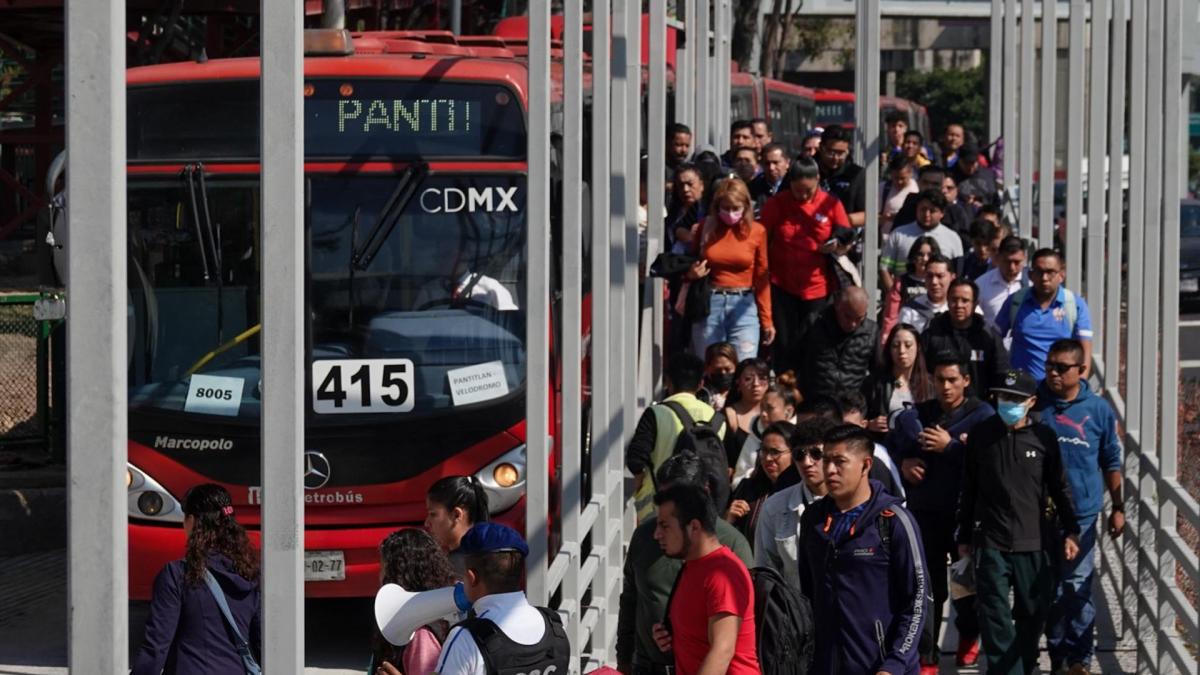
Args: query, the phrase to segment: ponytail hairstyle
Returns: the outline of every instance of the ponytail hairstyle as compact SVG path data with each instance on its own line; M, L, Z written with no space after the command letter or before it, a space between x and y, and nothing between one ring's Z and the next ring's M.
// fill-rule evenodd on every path
M797 376L793 370L789 370L776 376L774 381L768 388L767 393L773 393L779 396L783 401L785 405L792 407L793 411L797 410L803 399L802 395L798 388Z
M243 527L235 520L231 497L226 489L216 484L208 483L194 486L185 494L182 505L184 514L193 518L193 525L187 544L185 559L185 577L188 583L195 585L204 583L208 557L217 552L229 558L238 574L249 581L257 581L259 576L259 564L258 555L251 545Z
M471 524L486 522L490 520L487 495L480 481L473 476L450 476L439 479L431 486L426 494L428 499L442 506L448 511L458 508L462 509Z

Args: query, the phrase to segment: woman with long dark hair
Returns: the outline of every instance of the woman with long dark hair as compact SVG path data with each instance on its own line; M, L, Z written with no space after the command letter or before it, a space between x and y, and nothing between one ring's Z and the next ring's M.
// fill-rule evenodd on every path
M913 325L901 323L894 328L881 353L879 366L865 385L868 411L868 429L877 434L886 434L896 413L929 399L934 394L920 344L919 333Z
M235 520L230 494L217 484L201 484L190 489L183 498L184 530L188 540L184 558L167 564L155 579L149 619L146 624L143 642L134 660L132 675L158 675L163 672L178 675L245 675L247 665L239 654L235 634L247 641L256 661L260 654L260 624L259 558L241 525ZM236 626L236 632L229 626L220 605L223 599ZM216 588L209 588L209 578L215 580Z
M793 459L790 441L797 427L789 421L779 421L769 425L763 433L762 442L758 450L755 468L745 480L741 481L732 496L732 501L724 517L753 544L760 511L768 497L801 481L802 477Z
M449 476L438 480L428 489L426 497L427 515L424 525L426 530L449 556L452 567L460 579L465 571L464 562L458 550L461 539L473 524L490 520L487 495L478 479L472 476Z
M380 545L381 568L380 575L381 585L396 584L411 592L429 591L453 585L455 581L455 574L449 559L436 540L428 533L418 529L411 528L393 532ZM428 675L435 670L440 651L450 627L446 621L440 620L416 630L409 644L401 647L389 644L376 627L372 642L372 663L369 672L375 675Z

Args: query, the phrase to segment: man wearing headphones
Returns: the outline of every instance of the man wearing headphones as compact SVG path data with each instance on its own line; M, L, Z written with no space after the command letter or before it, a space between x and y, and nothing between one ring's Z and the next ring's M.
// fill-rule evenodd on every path
M522 675L532 673L566 675L570 659L570 645L559 615L552 610L531 606L521 588L528 546L519 534L507 526L489 522L475 524L462 538L459 549L465 557L464 590L473 607L469 618L455 626L448 635L436 669L440 675Z

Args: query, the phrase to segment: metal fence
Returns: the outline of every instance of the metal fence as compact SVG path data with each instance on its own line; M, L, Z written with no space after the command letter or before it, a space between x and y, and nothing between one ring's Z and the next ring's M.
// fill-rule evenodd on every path
M49 450L51 416L50 411L50 334L52 322L35 317L35 305L42 296L35 294L0 294L0 449L16 446L40 446L44 449Z
M1068 284L1090 299L1097 328L1096 373L1125 423L1127 442L1126 489L1130 528L1120 555L1106 555L1101 569L1124 593L1121 628L1138 640L1138 672L1196 672L1192 647L1199 644L1196 609L1177 581L1198 582L1197 553L1178 535L1180 521L1200 530L1200 506L1178 483L1178 247L1183 137L1182 34L1197 23L1194 3L1181 0L1072 0L1069 4L1072 129L1068 141ZM547 428L549 397L533 386L528 397L528 591L535 604L558 600L581 664L612 663L625 529L623 450L651 387L637 382L638 351L637 194L641 130L640 1L593 0L592 105L591 228L590 447L584 448L583 337L567 330L563 337L562 546L552 557L546 530L551 506ZM108 673L126 670L125 414L125 235L123 9L118 5L68 4L68 101L88 101L87 107L67 106L71 202L89 207L68 213L75 254L69 260L75 326L70 341L70 663L77 673ZM277 252L263 277L265 343L263 380L268 389L295 393L264 400L263 431L264 644L266 672L298 672L303 665L302 498L299 453L303 444L300 325L302 250L296 215L301 212L300 17L297 2L263 2L264 97L278 114L263 117L264 247ZM677 117L693 127L697 145L724 140L728 111L729 0L682 0L689 33L676 71ZM1033 86L1017 65L1018 25L1023 28L1024 73L1033 73L1035 12L1054 3L992 0L992 35L1003 56L993 74L992 129L1000 129L1017 157L1009 165L1027 197L1020 214L1029 219L1033 178L1029 153L1054 144L1031 139L1033 124L1017 111L1018 84L1028 110L1055 105L1049 95L1030 108ZM550 254L562 254L564 326L580 325L582 317L582 229L565 228L561 252L550 249L550 138L529 135L529 325L547 325ZM879 21L894 3L858 0L858 147L871 177L878 177ZM550 128L550 2L530 1L530 127ZM652 160L665 124L665 0L650 0L648 124ZM582 14L578 3L565 3L565 116L568 140L582 137ZM581 143L566 142L563 163L567 183L564 222L585 222ZM528 382L548 382L547 332L530 331ZM1129 195L1118 180L1099 181L1108 156L1119 157L1130 147ZM659 213L662 174L649 172L650 213ZM1094 170L1083 232L1083 157ZM661 223L652 223L647 235L649 258L662 243ZM981 2L928 2L940 14ZM869 205L866 241L878 240L877 216ZM1083 88L1087 72L1094 83L1109 81L1107 106L1103 87ZM1125 124L1125 84L1129 84L1129 126ZM1123 266L1123 234L1129 240L1128 265ZM1085 119L1093 131L1085 148ZM1093 52L1085 64L1085 39Z

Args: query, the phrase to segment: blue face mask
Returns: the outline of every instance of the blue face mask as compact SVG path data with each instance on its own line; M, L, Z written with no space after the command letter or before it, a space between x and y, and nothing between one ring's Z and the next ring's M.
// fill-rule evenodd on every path
M1026 416L1025 402L999 401L997 412L1007 426L1012 427L1021 422Z

